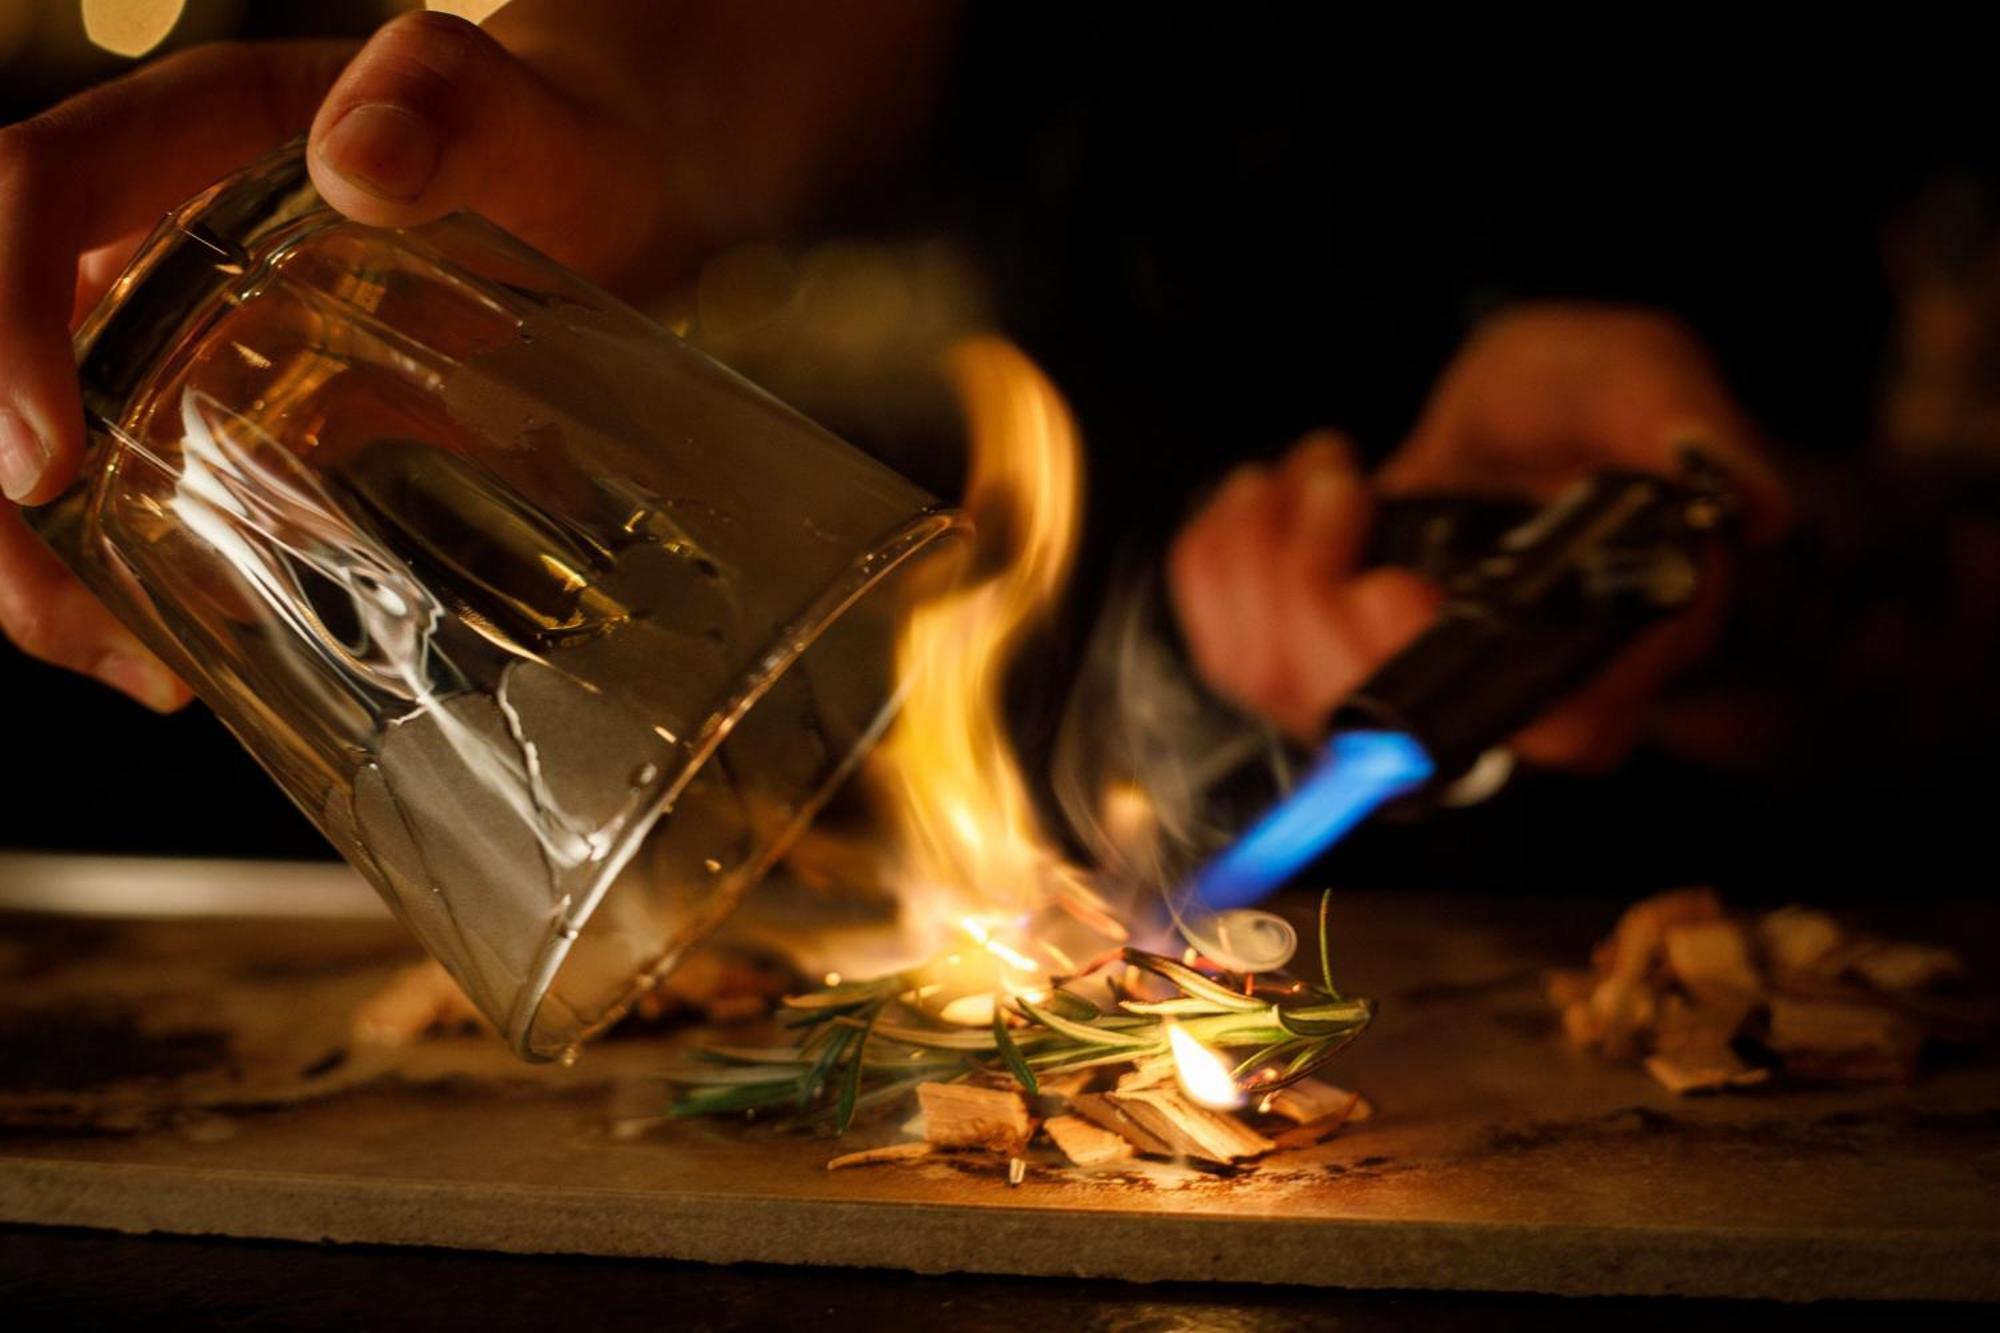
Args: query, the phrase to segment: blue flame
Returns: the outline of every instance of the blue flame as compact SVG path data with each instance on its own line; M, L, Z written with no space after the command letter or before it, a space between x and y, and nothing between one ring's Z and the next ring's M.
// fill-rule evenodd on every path
M1435 767L1421 744L1404 732L1348 731L1336 734L1294 790L1195 877L1194 896L1211 909L1226 910L1256 903L1287 880L1383 804L1418 787L1432 776Z

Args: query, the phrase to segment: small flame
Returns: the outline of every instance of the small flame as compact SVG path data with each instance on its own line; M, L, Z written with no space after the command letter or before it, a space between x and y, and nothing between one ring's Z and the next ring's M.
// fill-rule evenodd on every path
M954 346L946 364L970 424L971 464L965 504L977 530L973 577L913 609L900 635L896 667L904 699L894 725L870 763L889 815L896 859L888 874L904 903L906 924L922 940L935 945L961 932L1011 969L1038 974L1026 925L1034 912L1065 892L1067 868L1044 833L1004 725L1002 694L1008 666L1021 641L1060 593L1072 563L1080 514L1080 443L1072 417L1056 390L1025 355L1001 339L981 336Z
M975 917L961 918L960 927L986 950L1013 968L1027 972L1035 972L1040 968L1037 962L994 935L986 923Z
M1166 1029L1179 1083L1188 1096L1197 1103L1217 1110L1229 1110L1243 1106L1244 1099L1227 1064L1215 1053L1178 1025L1168 1021Z

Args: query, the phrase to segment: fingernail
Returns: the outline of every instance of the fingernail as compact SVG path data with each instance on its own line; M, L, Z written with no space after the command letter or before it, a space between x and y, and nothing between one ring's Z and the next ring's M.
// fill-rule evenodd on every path
M125 651L113 651L98 662L94 673L100 680L157 712L172 712L186 701L185 687L165 666L152 658Z
M367 103L353 107L340 117L320 142L319 155L328 166L355 186L385 200L408 202L420 196L435 172L440 152L440 138L430 121L404 108L387 103Z
M41 480L50 458L50 451L39 436L17 412L8 408L0 408L0 488L9 500L21 501L34 492Z

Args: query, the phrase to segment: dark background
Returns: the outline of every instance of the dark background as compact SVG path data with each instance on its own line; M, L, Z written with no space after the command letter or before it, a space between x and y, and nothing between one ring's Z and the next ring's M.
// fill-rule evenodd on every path
M971 6L948 99L926 152L893 186L838 205L825 230L862 235L944 234L976 258L1001 320L1074 400L1091 446L1091 512L1084 573L1066 626L1023 671L1043 709L1025 712L1021 732L1036 747L1108 571L1154 552L1204 484L1235 459L1276 452L1310 426L1338 424L1379 458L1413 421L1426 389L1472 321L1510 301L1553 296L1647 302L1693 323L1782 453L1803 499L1800 533L1752 565L1728 643L1680 694L1664 737L1613 779L1530 778L1483 808L1411 829L1369 829L1328 870L1351 881L1634 890L1709 878L1747 898L1966 890L1950 867L1977 853L1993 737L1991 589L1999 584L1988 472L2000 451L1979 433L1911 438L1884 409L1922 363L1910 349L1926 293L1955 292L1976 333L1990 315L1996 127L1976 44L1949 28L1749 30L1674 23L1382 27L1348 10L1298 6ZM325 855L324 844L201 707L162 720L92 684L4 654L0 688L13 717L0 846L255 856ZM194 5L168 47L206 36L367 31L394 5ZM0 117L14 118L122 65L42 36L0 68ZM866 421L804 405L950 494L951 452L872 436ZM1980 402L1988 376L1971 375L1955 391Z

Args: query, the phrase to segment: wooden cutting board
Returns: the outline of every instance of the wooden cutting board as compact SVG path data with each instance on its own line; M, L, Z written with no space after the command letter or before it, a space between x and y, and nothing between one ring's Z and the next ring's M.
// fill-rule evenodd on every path
M431 1041L398 1056L346 1050L341 1032L354 1000L409 955L393 924L365 907L279 918L128 918L114 893L91 920L22 911L0 918L0 1094L0 1221L280 1239L996 1273L1562 1293L2000 1299L2000 1066L1989 1055L1934 1072L1914 1090L1785 1090L1676 1101L1636 1072L1602 1068L1563 1047L1538 994L1539 969L1576 958L1609 926L1609 905L1354 893L1337 900L1334 940L1343 982L1383 1000L1383 1018L1331 1076L1370 1095L1380 1112L1329 1143L1232 1180L1168 1165L1126 1164L1100 1175L1043 1168L1012 1189L993 1171L961 1162L826 1173L831 1144L747 1125L669 1123L655 1078L678 1035L607 1040L571 1069L517 1065L491 1037ZM1994 910L1967 903L1894 923L1900 933L1970 942L1999 940ZM326 874L279 866L249 872L260 892L207 910L300 902L288 879ZM0 886L61 881L73 864L12 858ZM135 890L189 879L188 866L126 863ZM843 1149L898 1136L886 1121L853 1136Z

